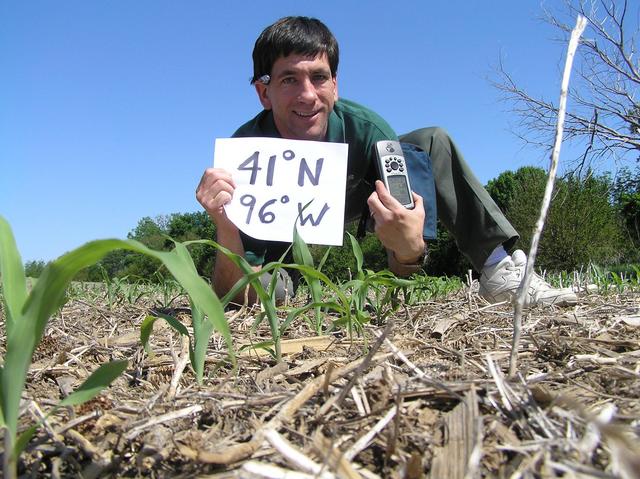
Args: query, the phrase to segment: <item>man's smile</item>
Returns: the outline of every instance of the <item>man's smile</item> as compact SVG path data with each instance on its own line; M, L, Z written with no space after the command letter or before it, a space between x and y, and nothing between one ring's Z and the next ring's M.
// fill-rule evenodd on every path
M296 114L298 116L306 119L311 118L317 115L320 111L321 110L315 110L311 112L305 113L306 112L295 111L294 109L294 114Z

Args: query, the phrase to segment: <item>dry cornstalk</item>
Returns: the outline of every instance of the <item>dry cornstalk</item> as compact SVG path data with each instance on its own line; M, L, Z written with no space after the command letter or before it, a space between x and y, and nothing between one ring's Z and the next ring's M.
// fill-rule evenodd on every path
M171 401L175 399L179 385L180 379L190 359L189 354L189 338L186 336L182 336L182 344L180 356L176 356L172 349L172 354L175 366L168 393L167 399Z
M200 405L194 405L182 409L157 416L151 418L147 421L131 429L125 436L127 440L132 440L145 430L150 428L155 425L160 424L196 414L202 411L203 407Z
M372 358L365 357L352 362L338 369L334 370L307 383L300 392L299 392L281 408L277 414L255 432L251 440L230 446L219 452L212 452L201 450L194 450L184 445L178 445L179 452L189 458L203 463L224 464L230 464L244 460L253 455L262 445L265 439L264 432L269 429L277 430L285 423L289 422L293 416L301 407L321 390L326 381L334 381L358 370L361 365L366 362L373 365L388 358L392 353L381 353Z
M334 479L335 475L328 471L321 465L312 460L295 447L284 438L274 429L265 429L264 434L265 438L292 466L305 473L311 474L319 479Z
M248 461L243 464L238 477L249 479L317 479L317 475L288 470L271 464L257 461Z
M550 203L554 185L556 173L559 161L559 156L562 139L567 100L569 80L573 61L580 37L586 26L586 18L579 15L570 38L561 87L556 133L549 172L539 218L536 224L529 253L524 277L519 287L514 310L514 329L509 369L510 378L515 377L517 370L517 358L521 334L522 316L525 300L532 277L539 240L542 232Z
M367 447L376 435L379 434L394 417L397 412L397 406L393 406L382 419L377 422L372 429L368 431L357 440L350 449L345 452L344 457L349 461L353 460L354 457Z

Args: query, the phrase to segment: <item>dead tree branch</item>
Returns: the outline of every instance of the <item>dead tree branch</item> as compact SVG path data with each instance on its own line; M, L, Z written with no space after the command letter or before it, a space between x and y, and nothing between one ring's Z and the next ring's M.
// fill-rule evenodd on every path
M612 158L618 161L636 161L640 156L640 64L637 57L637 47L640 34L640 10L638 6L631 7L626 0L565 0L566 12L571 18L584 17L588 24L576 58L576 77L568 94L571 106L566 112L564 140L582 145L585 151L575 158L567 160L567 165L573 167L589 166L592 161L601 158ZM492 84L503 93L503 98L518 119L514 126L514 133L526 143L549 150L553 145L558 108L556 104L527 91L508 72L504 64L500 63L498 69L498 80ZM561 16L546 10L544 20L560 32L562 41L566 43L573 28L561 20Z

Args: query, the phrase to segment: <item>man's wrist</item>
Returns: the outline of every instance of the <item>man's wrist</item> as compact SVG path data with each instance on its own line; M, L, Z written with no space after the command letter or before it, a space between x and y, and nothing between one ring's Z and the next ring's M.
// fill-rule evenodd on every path
M409 276L420 271L424 268L427 258L427 246L425 242L422 253L418 256L408 259L412 262L401 262L393 251L387 249L389 269L396 274L400 276Z
M426 257L427 251L427 247L426 242L423 241L422 244L415 248L413 252L396 252L392 251L390 252L393 257L397 263L407 265L423 264Z

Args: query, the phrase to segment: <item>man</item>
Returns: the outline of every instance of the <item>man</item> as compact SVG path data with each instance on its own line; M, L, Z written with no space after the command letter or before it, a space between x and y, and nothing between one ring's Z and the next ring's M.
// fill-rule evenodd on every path
M435 233L434 206L430 186L434 181L439 219L452 233L459 247L481 274L479 293L491 302L512 300L523 276L526 258L520 249L510 256L506 252L517 241L518 235L477 180L448 135L441 128L424 128L399 137L407 146L413 166L422 170L418 180L412 178L412 187L423 195L413 193L415 209L406 209L392 197L376 176L374 144L380 140L398 139L391 127L377 114L353 102L338 98L337 72L339 56L337 40L320 20L304 17L286 17L266 28L256 41L253 53L254 73L252 81L264 110L234 133L234 137L278 137L290 139L349 143L345 221L355 220L368 208L375 233L387 250L390 270L399 275L408 275L419 270L426 254L425 238L430 239ZM217 226L217 241L236 253L243 255L256 270L268 262L279 258L289 245L281 243L256 240L240 232L226 216L224 207L232 198L235 186L230 172L211 167L204 172L195 196ZM528 293L527 304L574 304L577 296L569 289L555 289L536 276ZM217 255L212 281L218 295L224 295L243 274L223 255ZM256 301L255 292L250 292L250 300Z

